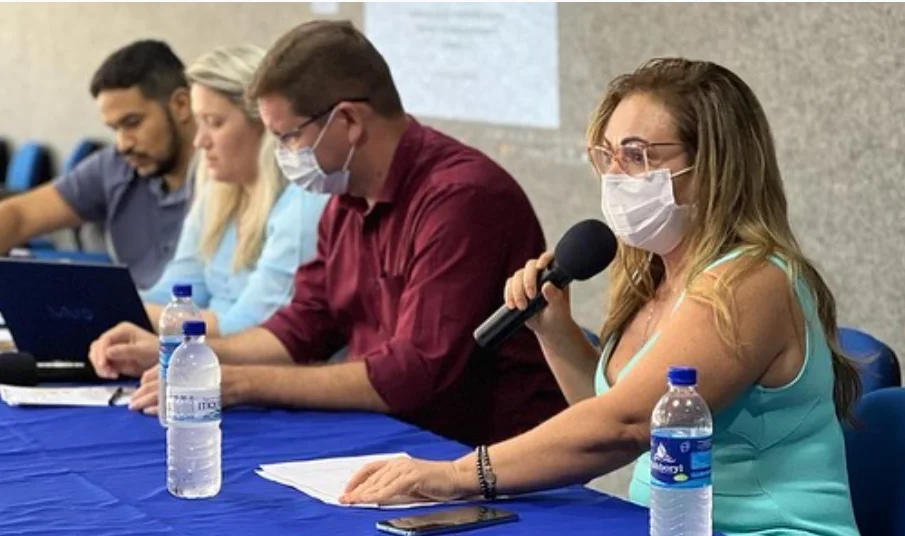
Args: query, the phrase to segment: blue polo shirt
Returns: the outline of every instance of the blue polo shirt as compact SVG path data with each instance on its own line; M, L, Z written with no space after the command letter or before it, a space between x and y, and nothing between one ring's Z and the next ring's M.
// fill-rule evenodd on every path
M193 172L181 188L167 193L163 177L141 177L113 147L107 147L92 154L71 171L57 178L53 184L62 197L83 221L104 223L108 252L115 261L127 265L138 289L148 289L159 279L165 266L174 254L189 203Z

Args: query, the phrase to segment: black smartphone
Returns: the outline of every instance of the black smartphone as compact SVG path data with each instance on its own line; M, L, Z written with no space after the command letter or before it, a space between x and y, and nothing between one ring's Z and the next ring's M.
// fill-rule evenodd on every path
M518 520L518 514L484 506L470 506L435 512L427 514L403 517L380 521L375 525L378 530L385 533L404 536L421 536L453 533L491 525L499 524Z

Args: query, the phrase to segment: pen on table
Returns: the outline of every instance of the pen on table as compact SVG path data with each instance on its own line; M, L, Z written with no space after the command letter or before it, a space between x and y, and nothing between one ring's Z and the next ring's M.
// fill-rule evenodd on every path
M111 406L115 405L115 403L118 399L124 392L124 388L120 386L114 391L108 401L108 405Z

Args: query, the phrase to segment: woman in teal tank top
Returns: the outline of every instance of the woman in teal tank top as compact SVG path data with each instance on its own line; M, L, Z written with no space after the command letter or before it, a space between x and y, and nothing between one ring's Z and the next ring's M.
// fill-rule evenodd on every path
M504 291L507 307L524 309L529 299L542 292L549 305L529 321L571 407L525 434L451 462L400 460L367 466L349 481L345 502L453 499L476 494L515 493L586 481L638 460L629 496L635 503L647 504L650 476L649 454L650 418L654 405L666 389L666 370L675 364L697 368L699 389L714 413L713 456L713 528L729 535L805 535L848 536L858 534L851 506L841 426L857 396L859 383L853 364L837 349L835 307L832 293L799 248L788 221L787 206L769 125L756 96L739 77L717 64L680 59L658 59L612 81L588 128L589 157L601 180L603 217L619 240L617 257L610 269L609 304L602 332L603 352L590 345L570 315L568 293L549 285L537 289L538 273L553 260L547 253L510 278Z

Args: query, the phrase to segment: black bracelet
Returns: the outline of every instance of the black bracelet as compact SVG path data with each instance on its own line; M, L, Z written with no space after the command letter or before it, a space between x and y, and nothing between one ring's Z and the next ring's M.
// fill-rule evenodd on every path
M477 475L483 498L487 500L492 500L496 498L496 476L493 471L491 464L487 447L482 445L476 448L476 457Z
M476 471L479 484L481 491L482 496L486 498L489 492L488 486L484 476L483 465L483 459L481 450L481 446L475 449L476 461Z

